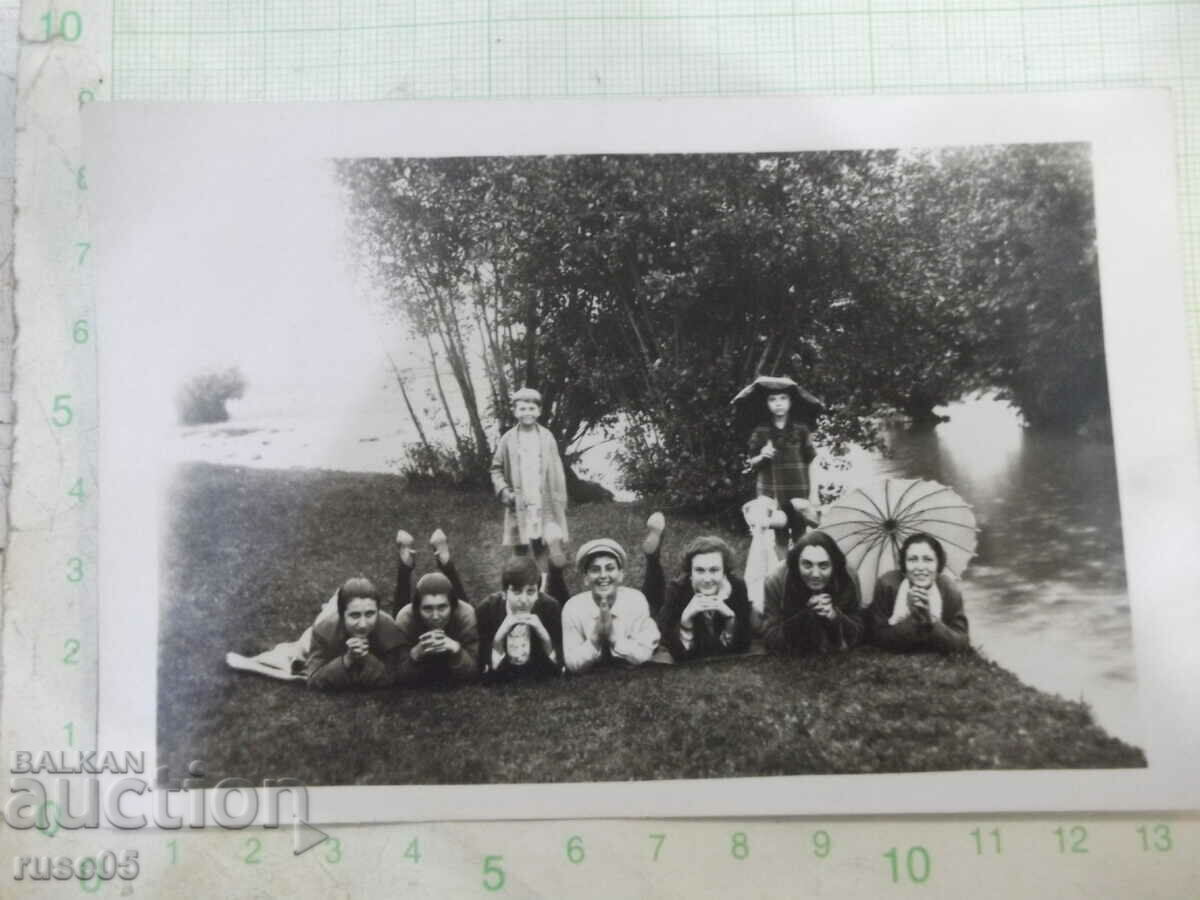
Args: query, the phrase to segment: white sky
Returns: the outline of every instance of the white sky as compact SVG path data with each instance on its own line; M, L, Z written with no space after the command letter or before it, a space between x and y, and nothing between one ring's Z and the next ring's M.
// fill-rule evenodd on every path
M167 294L159 301L168 304L176 320L169 333L175 336L159 360L162 380L174 385L191 373L209 366L239 365L256 393L296 388L344 395L390 379L382 352L384 342L394 347L403 343L404 329L371 310L354 278L346 253L344 216L329 162L280 161L278 166L244 173L240 178L197 178L174 182L173 195L164 201L188 214L169 218L157 211L155 222L173 221L181 225L175 241L162 234L153 244L153 259L142 274L150 277L146 287Z

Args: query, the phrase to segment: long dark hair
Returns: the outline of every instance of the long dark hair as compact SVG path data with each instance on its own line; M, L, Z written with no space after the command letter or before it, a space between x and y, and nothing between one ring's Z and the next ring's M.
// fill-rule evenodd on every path
M840 593L853 581L848 571L846 557L832 537L820 530L806 532L787 553L787 593L799 600L806 600L810 594L799 573L799 559L805 547L820 547L826 551L832 564L832 571L828 591L832 596Z

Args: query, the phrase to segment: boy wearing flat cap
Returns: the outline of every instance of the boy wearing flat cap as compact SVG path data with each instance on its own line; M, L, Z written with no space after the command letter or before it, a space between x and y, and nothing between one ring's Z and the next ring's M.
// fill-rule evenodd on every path
M539 391L526 387L512 394L514 417L518 423L502 436L497 446L491 466L491 476L496 494L505 508L502 543L513 548L516 554L534 553L540 556L546 549L546 524L556 522L564 542L570 541L566 520L567 492L565 472L555 439L549 430L539 424L542 400Z
M615 540L600 538L585 543L577 552L576 563L587 589L568 599L562 614L563 649L567 672L578 673L600 664L612 663L636 666L649 661L658 646L660 634L645 597L641 592L623 585L627 553Z

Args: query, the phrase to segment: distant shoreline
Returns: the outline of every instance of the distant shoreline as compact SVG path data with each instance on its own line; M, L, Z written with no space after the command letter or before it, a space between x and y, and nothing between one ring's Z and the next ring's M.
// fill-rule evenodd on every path
M355 418L342 423L322 420L315 422L294 415L253 419L234 418L222 423L176 427L175 435L167 444L168 459L178 464L197 463L288 471L348 472L399 475L406 453L419 439L415 432L398 427L394 417ZM621 488L615 466L611 460L614 445L601 443L590 450L574 467L581 476L599 482L623 502L634 501L635 495Z

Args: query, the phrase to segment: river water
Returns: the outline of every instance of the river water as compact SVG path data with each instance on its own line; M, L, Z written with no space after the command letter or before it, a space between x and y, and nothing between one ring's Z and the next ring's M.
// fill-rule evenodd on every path
M839 482L850 488L886 477L931 478L953 487L974 507L980 528L978 553L964 575L964 592L973 644L1030 684L1071 699L1087 701L1103 728L1132 743L1142 745L1113 449L1110 442L1027 432L1008 405L986 398L948 406L950 420L928 431L891 430L888 455L853 451L849 471L821 471L819 457L812 476L819 482ZM350 406L341 396L322 406L319 396L247 396L245 402L229 404L233 419L225 424L180 430L172 446L174 458L270 468L314 467L354 471L395 472L412 434L402 402L385 380ZM583 459L587 475L616 488L609 442Z
M851 454L848 474L813 471L818 482L841 481L849 486L891 476L934 479L952 487L974 507L980 531L977 554L964 575L964 595L973 644L1028 683L1071 699L1087 701L1100 724L1116 736L1140 746L1144 736L1138 709L1134 659L1113 446L1109 442L1027 431L1008 405L987 398L953 405L943 410L951 419L928 431L890 430L887 457L859 452Z

